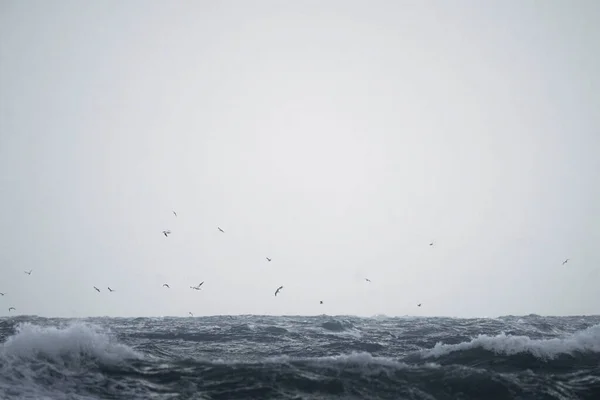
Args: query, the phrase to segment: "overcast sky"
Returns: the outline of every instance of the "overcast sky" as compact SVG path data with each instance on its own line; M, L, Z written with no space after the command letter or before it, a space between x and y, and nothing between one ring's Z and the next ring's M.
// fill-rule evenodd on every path
M600 8L598 1L216 1L2 1L0 5L0 287L0 316L14 306L19 314L50 316L137 316L239 314L307 314L491 316L511 314L596 314L600 312ZM205 280L202 292L188 288Z

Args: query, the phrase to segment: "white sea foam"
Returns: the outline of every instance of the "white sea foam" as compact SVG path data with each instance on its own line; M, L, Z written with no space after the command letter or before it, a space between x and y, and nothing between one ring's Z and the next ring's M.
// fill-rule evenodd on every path
M423 357L440 357L454 352L480 348L499 354L510 355L514 355L520 353L529 353L541 359L552 359L562 354L573 354L579 352L589 352L600 353L600 325L596 325L563 338L557 338L537 340L524 336L514 336L503 333L495 336L479 335L470 341L452 345L437 343L432 349L423 351Z
M440 365L433 363L427 363L423 365L413 365L402 362L392 358L374 356L367 352L353 352L351 353L332 356L314 357L295 357L284 355L265 358L259 361L255 360L225 360L221 359L209 361L215 364L228 365L244 364L248 365L265 364L308 364L320 366L355 367L387 367L395 369L426 368L438 368Z
M72 360L82 357L92 358L104 363L118 362L127 359L142 357L130 347L112 340L108 332L100 327L84 323L76 322L60 329L53 326L43 326L27 323L17 326L15 334L9 337L0 347L0 355L4 358L34 358L39 356L56 360L66 357Z
M107 331L97 326L80 322L76 322L62 328L25 323L20 324L13 335L0 345L0 398L38 399L61 399L80 400L89 399L93 397L77 394L77 377L99 384L103 379L101 373L90 371L89 366L95 364L116 364L134 358L142 357L131 348L114 340Z

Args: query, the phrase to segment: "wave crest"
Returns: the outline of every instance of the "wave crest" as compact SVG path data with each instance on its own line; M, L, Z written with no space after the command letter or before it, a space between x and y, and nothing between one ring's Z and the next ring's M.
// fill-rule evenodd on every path
M40 357L56 361L73 360L79 360L83 358L92 358L104 363L113 363L122 361L126 359L140 359L141 355L128 346L114 341L106 330L94 325L83 323L73 323L65 327L43 326L27 323L17 325L15 334L9 337L0 347L0 354L6 358L34 359Z
M553 359L561 355L572 355L575 353L600 353L600 325L595 325L584 330L577 332L566 338L538 339L532 339L526 336L514 336L503 333L495 336L491 336L483 334L477 336L470 341L452 345L449 345L438 342L432 349L424 351L421 355L426 358L433 357L438 358L459 351L465 351L475 349L482 349L499 354L511 356L521 353L529 353L538 358L546 360Z

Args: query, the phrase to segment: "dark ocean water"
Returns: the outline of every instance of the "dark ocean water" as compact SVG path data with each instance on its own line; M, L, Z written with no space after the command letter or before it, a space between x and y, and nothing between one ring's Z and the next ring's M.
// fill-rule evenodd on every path
M600 317L543 317L533 316L490 319L417 318L297 317L241 316L236 317L95 319L76 320L21 317L0 320L0 399L325 399L600 399Z

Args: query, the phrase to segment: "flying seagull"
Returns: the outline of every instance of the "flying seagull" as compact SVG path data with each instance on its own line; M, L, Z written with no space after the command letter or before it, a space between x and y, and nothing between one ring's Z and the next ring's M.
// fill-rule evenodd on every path
M563 261L562 265L564 265L571 259L568 258L566 259L564 260L566 261Z
M4 293L0 293L1 296L4 296L6 294Z
M115 291L109 287L108 286L108 290L111 292Z
M193 317L193 313L189 312L187 313L192 317Z
M371 280L367 278L365 278L366 283L367 282L371 282Z
M421 307L421 303L420 303L416 306Z
M277 296L277 295L282 288L283 290L283 286L281 286L278 288L277 289L275 293L275 296Z
M323 304L323 301L321 299L320 304Z
M218 226L218 230L223 233L225 233L224 230L219 227Z
M172 211L175 217L177 217L177 213L174 211Z
M30 271L24 271L25 274L31 275L32 271L33 270L28 270Z
M201 286L203 285L204 281L199 284L200 285L195 286L191 286L189 287L195 290L201 290Z
M161 285L164 287L170 288L170 286L169 285L165 283L166 284Z
M169 230L163 230L162 232L166 238L167 237L168 237L169 234L171 234L171 231Z
M267 257L266 256L266 260L269 262L273 261L272 260L271 258Z
M17 310L13 307L11 307L7 310L10 312L11 310L15 310L15 311Z
M93 286L96 291L99 292L100 292L100 289L96 288L98 287Z
M430 242L430 244L428 245L433 246L434 242Z

